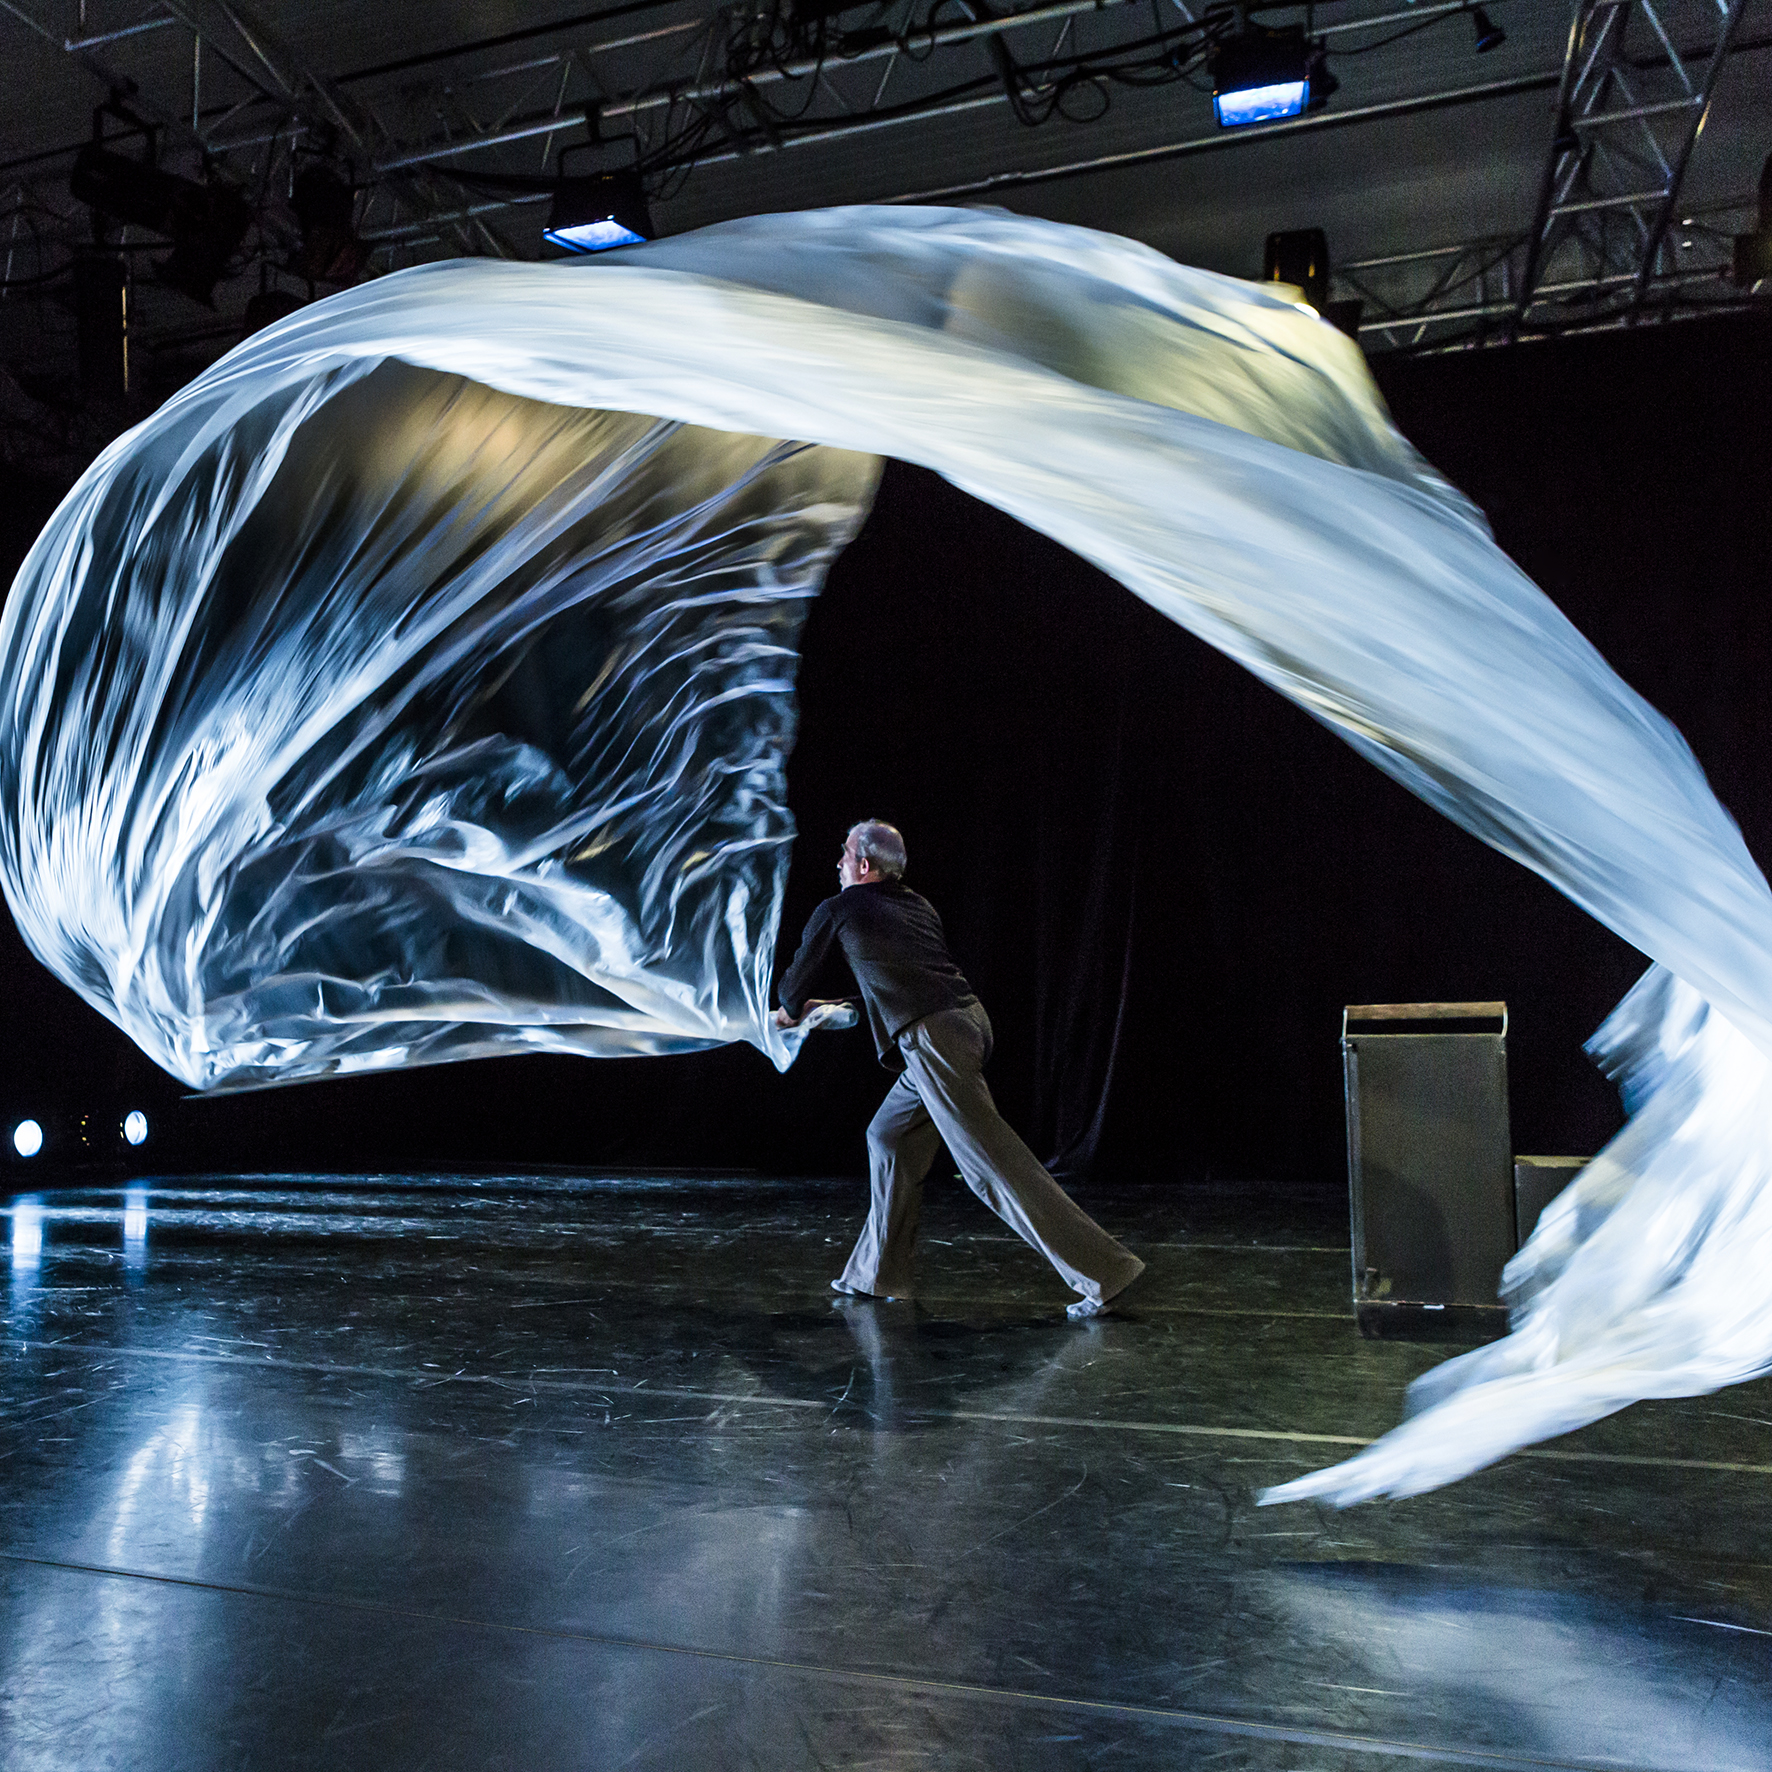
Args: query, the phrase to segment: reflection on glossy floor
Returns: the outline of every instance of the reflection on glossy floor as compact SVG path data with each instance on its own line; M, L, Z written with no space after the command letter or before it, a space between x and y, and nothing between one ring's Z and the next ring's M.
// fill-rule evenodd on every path
M1405 1381L1447 1350L1359 1341L1348 1313L1345 1218L1327 1204L1172 1191L1089 1193L1089 1207L1151 1263L1130 1315L1071 1326L1057 1281L956 1186L932 1189L919 1305L834 1304L828 1290L862 1208L860 1184L657 1178L286 1177L42 1192L9 1200L0 1391L0 1764L12 1771L98 1767L655 1768L1239 1768L1336 1772L1396 1765L1772 1768L1772 1386L1638 1409L1439 1494L1350 1512L1254 1508L1253 1493L1389 1426Z

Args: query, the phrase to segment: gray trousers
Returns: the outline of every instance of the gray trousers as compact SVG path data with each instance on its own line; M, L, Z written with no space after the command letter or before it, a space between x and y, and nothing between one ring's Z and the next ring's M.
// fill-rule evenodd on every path
M918 1020L897 1037L906 1066L868 1127L871 1191L870 1215L841 1278L841 1285L871 1294L909 1296L913 1290L912 1263L924 1181L940 1144L945 1142L970 1189L1028 1243L1046 1257L1074 1292L1093 1299L1112 1298L1143 1270L1144 1263L1102 1230L1058 1185L999 1114L981 1072L992 1045L990 1021L977 1002Z

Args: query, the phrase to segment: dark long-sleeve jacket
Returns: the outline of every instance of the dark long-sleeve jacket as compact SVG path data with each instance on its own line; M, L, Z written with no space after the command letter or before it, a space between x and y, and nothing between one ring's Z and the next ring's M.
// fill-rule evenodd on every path
M795 1020L802 1014L815 976L838 945L858 984L881 1062L890 1069L903 1069L895 1038L904 1028L930 1014L974 1001L974 993L950 954L939 915L928 901L899 881L888 879L853 886L822 902L808 920L800 948L779 986L779 1002Z

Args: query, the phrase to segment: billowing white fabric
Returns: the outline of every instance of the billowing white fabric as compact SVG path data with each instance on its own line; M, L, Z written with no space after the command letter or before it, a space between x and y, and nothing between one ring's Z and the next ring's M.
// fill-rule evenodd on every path
M863 209L755 219L583 263L452 263L393 276L306 310L246 343L100 458L23 567L0 629L0 881L33 950L172 1071L208 1088L541 1045L607 1054L747 1038L784 1065L794 1050L765 1014L788 820L780 798L799 607L865 510L878 455L917 461L1064 543L1299 703L1445 814L1541 874L1659 963L1600 1036L1636 1113L1508 1270L1522 1313L1515 1335L1424 1380L1425 1409L1349 1464L1270 1493L1350 1499L1429 1486L1641 1396L1714 1388L1772 1361L1766 1066L1772 1050L1772 896L1685 745L1493 545L1478 514L1394 433L1353 345L1281 293L1186 269L1125 241L993 213Z

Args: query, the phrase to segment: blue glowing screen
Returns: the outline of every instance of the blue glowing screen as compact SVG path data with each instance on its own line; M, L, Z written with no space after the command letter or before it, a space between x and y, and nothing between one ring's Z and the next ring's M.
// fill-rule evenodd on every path
M597 252L620 246L644 243L644 237L613 218L605 218L575 225L544 230L543 238L551 244L576 252Z
M1214 94L1215 114L1220 125L1227 128L1294 116L1302 112L1309 95L1309 81L1300 79Z

